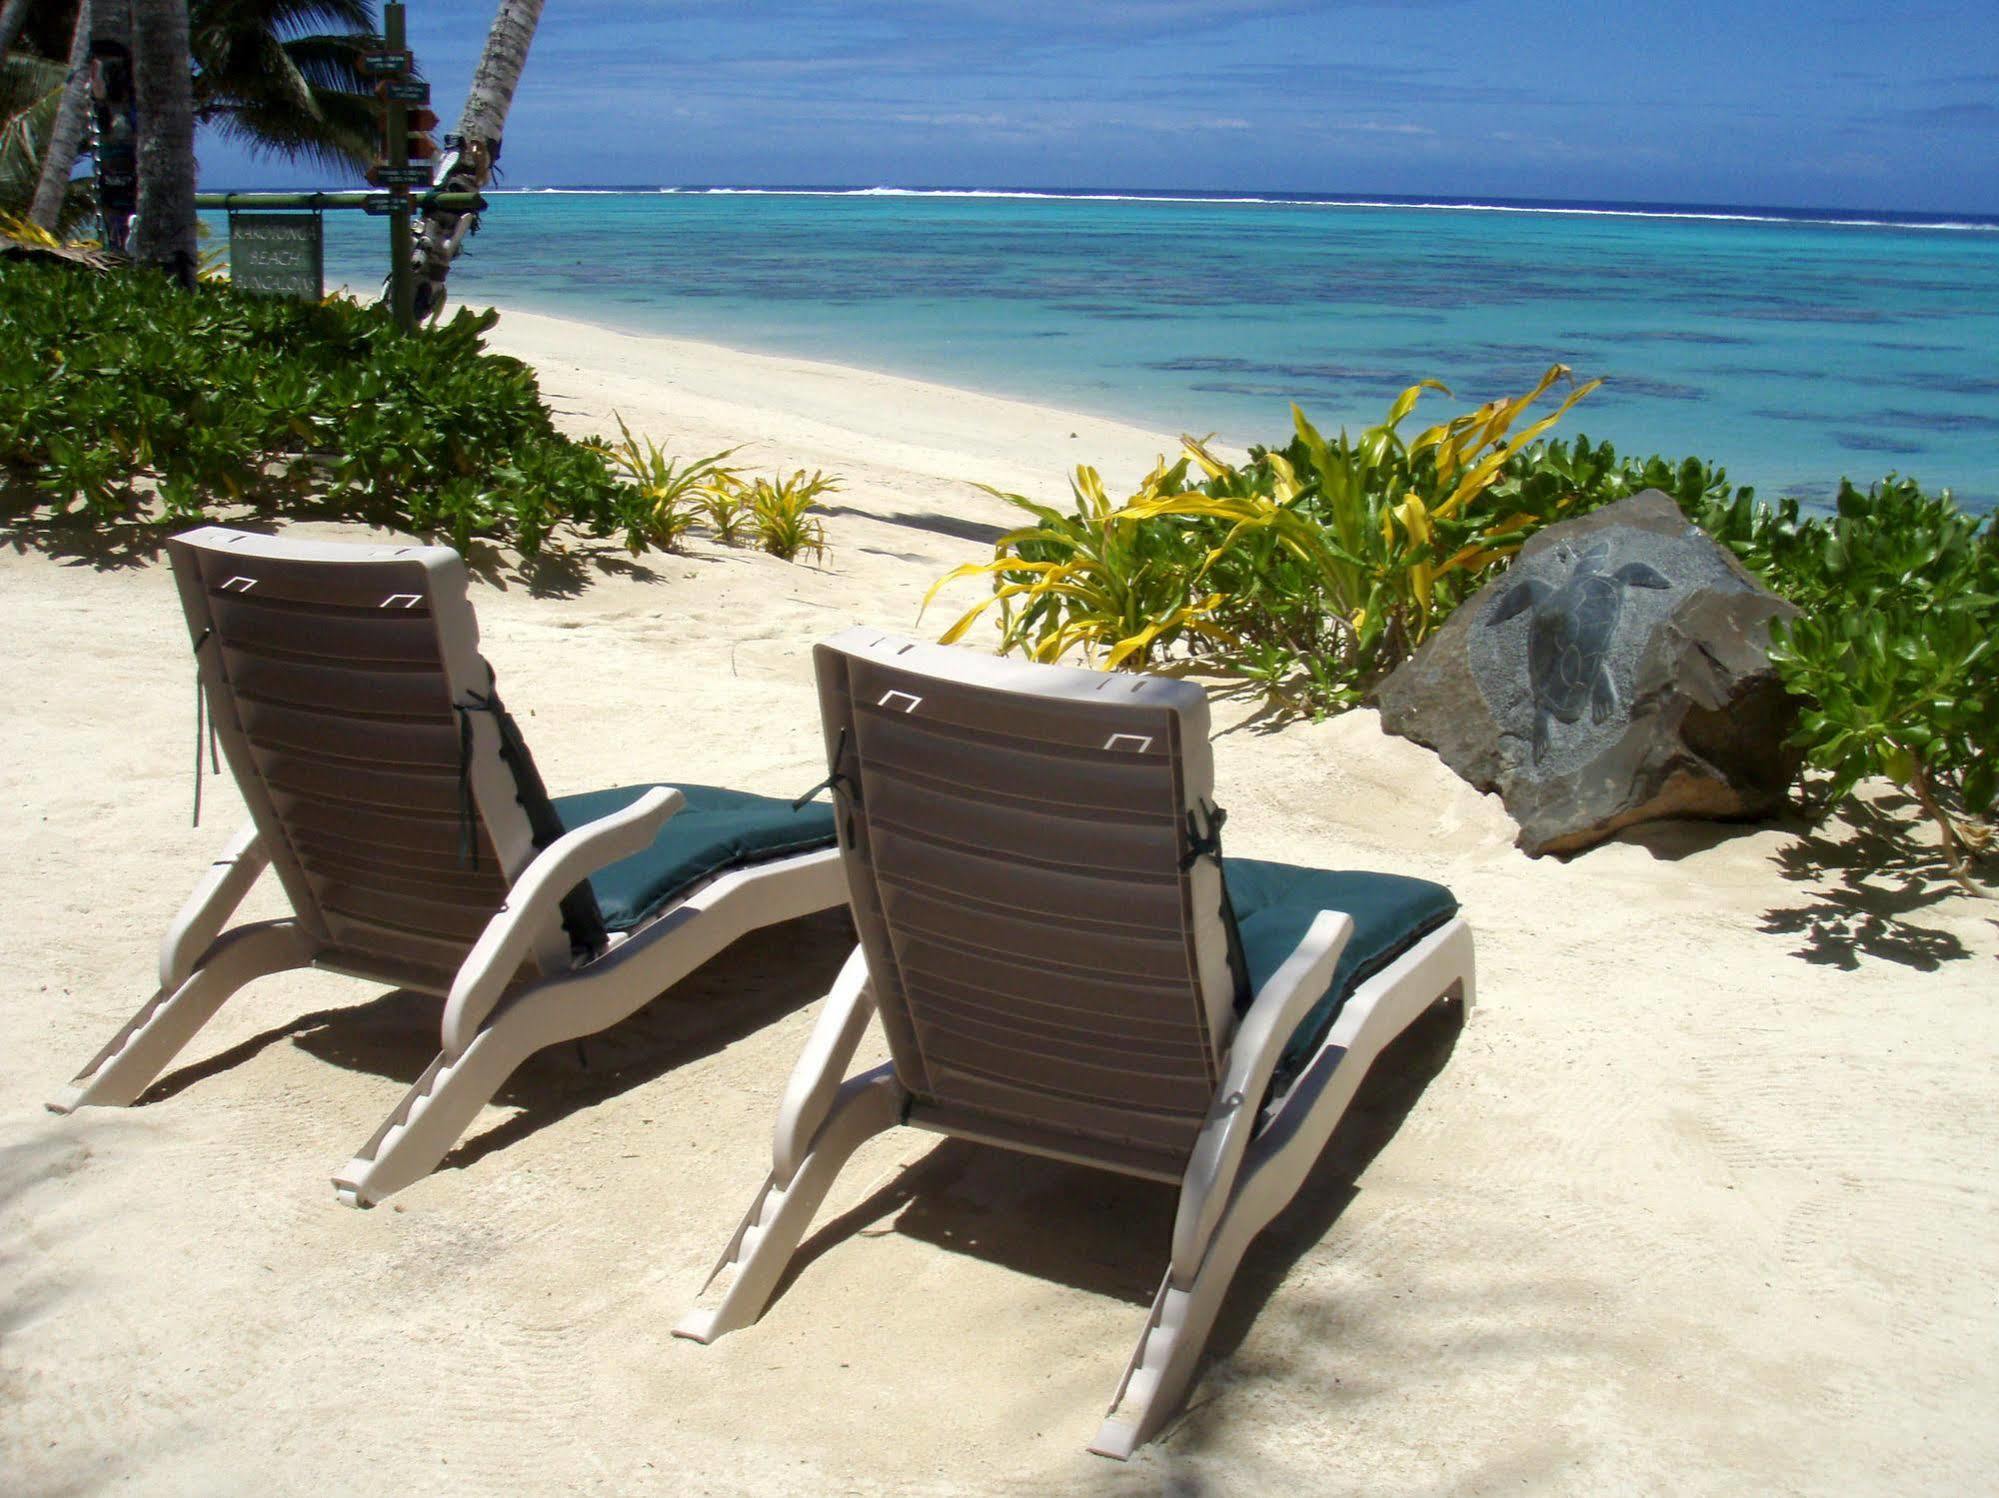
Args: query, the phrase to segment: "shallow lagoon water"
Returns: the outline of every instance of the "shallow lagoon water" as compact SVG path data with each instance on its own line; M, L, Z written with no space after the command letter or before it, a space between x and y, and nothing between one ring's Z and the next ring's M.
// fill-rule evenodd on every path
M499 194L453 277L453 294L617 327L848 363L1241 442L1282 440L1294 399L1325 429L1375 422L1398 390L1422 376L1444 380L1458 400L1427 397L1406 432L1452 409L1529 387L1551 361L1606 380L1558 429L1612 440L1621 451L1705 456L1763 493L1827 500L1843 474L1863 482L1897 470L1985 510L1999 497L1999 221L1953 221L1951 227L1725 216L1352 205L1326 202L851 192L644 191ZM381 276L385 220L328 214L328 281L372 286Z

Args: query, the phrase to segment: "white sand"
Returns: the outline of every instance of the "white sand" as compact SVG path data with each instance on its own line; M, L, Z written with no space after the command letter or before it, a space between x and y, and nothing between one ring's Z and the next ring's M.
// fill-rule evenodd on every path
M233 790L212 780L203 827L189 828L193 671L166 569L15 545L0 551L7 712L0 716L0 1121L0 1489L10 1493L522 1492L1925 1493L1989 1490L1999 1466L1999 1215L1993 1064L1999 1045L1999 906L1854 874L1876 850L1845 830L1658 828L1565 864L1516 853L1504 813L1366 714L1218 740L1231 850L1293 861L1396 869L1449 882L1478 931L1482 1009L1462 1032L1441 1010L1382 1064L1303 1204L1253 1251L1185 1416L1128 1468L1084 1454L1163 1263L1173 1199L1165 1188L911 1135L871 1145L836 1189L803 1269L756 1327L706 1348L668 1337L763 1173L775 1100L845 945L831 916L733 953L615 1034L532 1062L441 1172L370 1214L338 1207L327 1182L434 1052L436 1005L323 974L266 980L227 1004L141 1108L54 1118L40 1107L151 990L156 937L237 819ZM697 544L691 557L542 571L543 597L508 572L476 589L487 649L555 790L674 777L793 793L820 775L806 648L853 621L909 630L929 580L986 548L962 529L1010 517L966 479L1060 497L1065 466L1084 458L1130 480L1168 440L1082 417L841 369L510 315L495 342L533 362L575 431L609 430L611 409L686 454L747 441L749 459L844 474L823 568Z

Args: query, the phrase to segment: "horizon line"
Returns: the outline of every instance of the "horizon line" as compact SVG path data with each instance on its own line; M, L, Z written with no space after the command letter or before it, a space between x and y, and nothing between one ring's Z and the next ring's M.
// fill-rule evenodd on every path
M1917 228L1999 229L1999 211L1933 208L1887 208L1824 204L1768 204L1661 199L1573 198L1509 195L1326 191L1278 189L1145 188L1121 186L1057 187L1038 185L989 186L939 183L757 183L705 182L671 183L574 181L525 183L485 187L486 196L549 194L943 197L1037 199L1075 201L1150 201L1283 206L1287 205L1482 210L1614 216L1758 220ZM305 191L301 188L232 187L212 191Z

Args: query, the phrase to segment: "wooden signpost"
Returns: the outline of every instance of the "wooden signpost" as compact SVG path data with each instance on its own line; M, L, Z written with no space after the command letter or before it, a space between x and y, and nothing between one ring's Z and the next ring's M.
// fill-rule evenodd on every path
M318 299L323 289L323 210L356 209L390 219L389 302L399 328L415 329L411 215L415 208L432 206L457 213L481 213L488 205L480 193L439 191L432 186L437 116L429 109L429 82L414 75L414 59L406 44L406 10L401 0L389 0L383 7L384 47L362 54L362 71L377 78L376 92L382 107L382 156L366 175L375 192L241 193L198 193L195 206L230 213L232 280L246 289ZM244 210L303 210L296 213Z
M429 88L426 81L411 76L415 62L406 44L406 14L401 0L390 0L382 7L385 48L363 54L362 70L379 80L375 89L382 102L382 158L368 173L369 182L389 193L390 247L390 301L397 325L407 331L415 328L410 189L430 187L435 144L429 134L438 119L428 108Z

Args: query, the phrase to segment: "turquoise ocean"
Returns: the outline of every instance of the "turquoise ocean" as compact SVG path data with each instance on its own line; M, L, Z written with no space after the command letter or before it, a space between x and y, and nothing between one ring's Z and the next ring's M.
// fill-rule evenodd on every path
M1605 381L1558 429L1613 441L1620 451L1704 456L1763 494L1827 501L1842 476L1868 482L1894 470L1988 510L1999 496L1999 217L1630 205L1369 201L1283 196L1003 193L942 190L679 188L498 192L451 280L455 299L542 311L611 327L833 361L1239 442L1284 440L1294 400L1323 428L1367 426L1416 378L1442 379L1456 398L1427 397L1405 432L1466 405L1527 389L1551 361ZM385 220L328 213L328 284L377 285L385 257Z

